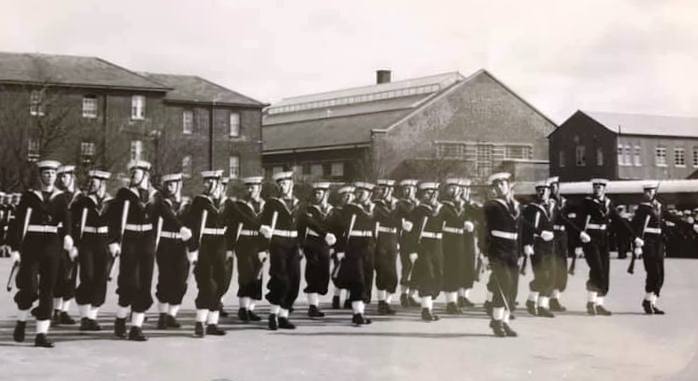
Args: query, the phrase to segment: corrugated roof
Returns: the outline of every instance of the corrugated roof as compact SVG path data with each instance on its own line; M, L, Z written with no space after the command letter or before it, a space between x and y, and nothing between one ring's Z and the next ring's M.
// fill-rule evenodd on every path
M657 136L692 137L698 137L698 117L684 117L638 114L615 113L605 112L586 111L580 110L583 113L616 134L644 135Z
M360 144L364 144L371 141L371 130L381 126L386 126L410 112L410 109L405 109L332 118L317 119L297 122L273 125L265 125L262 130L263 139L265 152L295 149L310 149L330 146Z
M280 112L289 112L289 108L296 106L315 108L324 108L328 106L366 102L377 100L437 92L465 78L457 71L440 74L373 85L352 88L286 98L271 105L267 110L268 115ZM299 110L290 110L291 113ZM408 89L412 89L411 93Z
M256 100L212 82L197 76L189 75L180 75L149 73L142 73L142 75L173 88L173 90L168 92L165 98L167 100L178 102L207 103L228 104L263 107L264 104Z
M143 76L97 57L40 54L30 53L16 53L0 52L0 82L11 83L46 84L74 86L135 89L157 91L168 91L167 86L150 80Z

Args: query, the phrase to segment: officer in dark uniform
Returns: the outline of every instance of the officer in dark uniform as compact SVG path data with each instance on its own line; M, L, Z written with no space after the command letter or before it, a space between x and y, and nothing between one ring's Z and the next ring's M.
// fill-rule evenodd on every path
M333 208L328 202L330 182L317 182L312 185L313 191L311 202L303 208L303 212L299 216L299 230L303 237L301 244L306 260L305 274L306 286L305 291L309 306L308 317L324 317L325 315L319 308L319 296L327 294L330 276L330 249L336 242L336 237L331 231L328 221Z
M189 267L185 242L191 239L192 233L190 229L184 226L181 213L181 189L183 176L180 172L162 176L162 190L156 193L152 202L152 214L156 229L155 248L156 261L158 268L158 279L156 288L159 316L157 329L179 328L180 324L176 319L182 300L186 292Z
M346 185L341 187L336 191L339 198L338 202L333 209L331 215L328 219L330 228L336 238L343 237L346 233L343 223L343 208L353 201L355 189L352 185ZM338 271L341 267L340 262L337 258L337 248L334 247L331 254L333 265L332 276L332 280L334 287L332 301L332 309L339 309L343 290L345 297L344 309L351 309L351 301L349 297L348 290L341 288L337 281L337 275Z
M226 227L222 212L216 206L215 200L220 197L222 170L202 171L201 176L204 182L203 194L195 196L184 220L186 225L192 232L192 238L189 242L189 261L195 264L195 277L198 289L198 293L195 302L197 308L194 336L201 338L207 334L221 336L227 333L218 326L220 314L220 302L225 283L225 262L226 254L225 239Z
M375 248L376 223L374 215L375 204L371 200L371 193L376 185L366 182L357 182L354 184L355 190L355 197L354 201L345 205L342 210L342 224L345 234L340 234L336 245L337 257L340 267L337 275L340 286L349 290L349 298L352 308L352 324L359 325L371 324L371 320L365 317L365 305L370 302L370 295L373 278L373 252Z
M402 229L402 220L398 213L398 200L392 195L395 181L388 179L378 179L377 184L377 189L375 193L375 216L377 224L377 234L375 256L375 265L378 306L378 315L393 315L396 311L391 308L392 297L396 290L398 280L396 263L399 246L398 238Z
M435 182L423 182L419 184L420 196L420 203L411 213L409 219L413 226L404 245L401 249L407 251L411 263L414 263L412 274L407 274L414 279L421 301L422 310L421 315L422 320L429 321L439 320L438 316L433 313L433 299L437 298L442 288L443 273L442 229L444 221L441 211L443 205L438 202L438 193L439 184Z
M18 307L18 318L13 336L15 342L23 342L25 338L26 321L30 312L37 319L36 328L35 347L53 347L53 343L47 338L53 306L53 290L56 282L61 250L74 251L71 233L71 218L60 192L55 187L56 171L60 163L50 160L44 160L37 163L40 177L40 189L25 191L21 197L21 201L16 210L16 218L10 229L8 240L12 253L12 258L19 266L16 282L18 291L14 299ZM37 308L31 309L37 298L39 302Z
M266 239L269 250L270 260L270 279L267 285L269 291L265 296L270 305L270 313L268 324L269 330L286 329L295 329L295 325L289 321L289 315L299 291L300 273L300 263L298 235L298 219L300 211L299 201L293 194L293 171L285 171L273 175L273 179L279 187L279 196L269 198L265 204L262 214L260 232Z
M76 300L81 317L80 326L80 331L101 331L97 318L100 307L104 304L107 288L108 269L110 257L107 247L108 226L105 212L109 198L106 192L107 181L111 175L108 171L92 170L88 172L89 179L87 192L78 194L71 205L71 212L75 245L78 249L78 258L80 266L80 283L76 291Z
M68 313L71 302L75 295L78 269L78 263L75 259L76 251L72 253L65 252L60 255L57 282L54 288L54 313L52 321L52 326L65 325L73 325L77 323ZM63 192L60 196L67 209L80 190L76 191L75 182L75 167L72 165L61 165L57 171L57 188Z
M495 196L484 205L484 212L486 228L486 251L491 269L492 311L492 319L490 326L497 337L514 337L518 335L509 325L509 317L513 308L518 285L516 281L518 272L518 230L519 220L521 216L519 203L512 196L510 185L510 174L502 172L493 174L488 178L488 182L493 188Z
M458 298L458 307L462 308L466 308L474 307L474 303L470 299L470 293L473 287L475 280L479 279L479 272L482 266L477 266L478 263L482 263L480 246L483 240L480 236L482 232L482 206L471 200L471 180L467 179L462 179L460 184L461 186L461 196L463 212L463 253L459 279Z
M226 238L228 242L227 247L234 249L238 264L238 293L239 303L238 318L244 322L262 320L255 312L256 304L262 299L262 271L263 263L269 255L264 249L264 240L259 232L261 225L261 215L265 202L261 197L262 181L264 177L258 176L242 178L242 182L246 185L247 193L243 198L235 200L224 212L224 217L227 227Z
M416 299L418 290L409 275L413 270L414 263L410 259L409 253L404 250L408 234L413 227L408 219L415 207L420 203L416 197L418 181L413 179L405 179L400 181L399 185L400 193L399 197L397 215L402 221L406 223L400 235L399 241L400 249L399 253L401 266L401 273L400 282L401 290L400 303L403 308L412 307L419 307L420 303Z
M587 283L588 296L587 301L587 312L591 315L612 315L603 305L604 299L609 290L609 282L610 268L608 242L608 227L612 221L616 223L619 228L624 230L629 236L634 238L634 245L642 248L643 240L636 236L632 228L617 212L612 202L605 194L608 180L604 179L591 179L593 193L591 197L585 197L579 210L578 219L579 226L582 230L579 235L585 259L589 267L589 279Z
M149 181L150 162L135 159L128 164L131 177L129 186L120 188L108 208L108 234L109 250L113 257L120 255L117 293L119 297L113 333L120 338L126 338L126 319L131 311L131 326L127 339L134 341L146 341L147 337L143 334L142 327L145 317L145 313L152 305L151 285L154 265L155 232L153 228L152 217L149 207L153 194Z
M526 307L530 315L546 317L555 317L550 310L550 298L554 285L555 274L556 268L554 264L554 204L550 202L550 188L547 181L540 181L535 184L536 200L525 206L523 210L522 241L524 255L528 256L531 260L531 265L533 269L533 279L529 284L530 293L526 302Z
M465 230L464 202L461 197L462 187L462 179L456 178L451 178L446 180L446 185L445 198L441 201L443 205L442 212L444 222L443 227L443 290L445 294L447 304L446 312L449 314L462 314L462 310L458 303L458 290L463 284L464 271L466 267L466 260L465 241L463 237Z

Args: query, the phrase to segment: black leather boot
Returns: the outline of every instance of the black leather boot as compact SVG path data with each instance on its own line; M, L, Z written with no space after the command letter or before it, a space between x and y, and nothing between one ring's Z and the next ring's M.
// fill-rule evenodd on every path
M117 318L115 319L114 328L114 335L120 338L126 338L126 319L124 318Z
M37 334L35 338L34 346L37 347L49 348L53 348L54 346L53 342L52 342L48 339L47 335L42 333L43 334Z
M13 332L13 338L15 342L24 342L25 338L26 322L24 321L17 321Z

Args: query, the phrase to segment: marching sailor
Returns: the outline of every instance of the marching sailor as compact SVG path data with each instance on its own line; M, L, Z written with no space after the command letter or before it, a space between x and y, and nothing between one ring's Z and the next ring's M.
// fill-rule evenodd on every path
M142 327L145 317L145 313L152 305L151 285L154 265L154 242L155 238L149 204L152 195L149 180L150 162L135 159L129 163L130 179L130 186L120 188L108 207L108 245L110 253L115 258L120 255L117 293L119 297L114 329L114 334L120 338L126 338L126 319L131 311L131 326L127 339L134 341L146 341L147 337L143 334Z
M554 285L554 275L556 269L554 265L554 237L553 216L555 205L550 202L550 188L547 181L540 181L535 184L536 200L524 207L523 212L522 237L523 253L530 258L534 276L529 285L530 293L525 305L530 315L546 317L555 317L550 311L550 298Z
M107 218L105 212L109 198L106 192L107 180L112 176L109 172L98 170L90 170L88 174L89 179L87 192L79 194L71 205L71 212L75 241L75 245L78 249L78 257L80 268L80 283L76 291L76 300L80 314L80 331L101 331L97 318L100 307L104 304L107 288L108 269L110 257L107 247Z
M454 178L450 178L446 180L446 197L442 200L443 228L443 289L446 298L448 314L460 314L464 311L458 306L458 290L463 283L464 270L467 268L466 261L465 241L463 237L465 230L464 203L461 197L462 187L462 179Z
M331 216L328 219L331 230L337 239L341 238L345 239L346 230L343 224L343 211L345 206L353 201L355 189L352 185L346 185L341 187L336 191L339 198L337 205L333 208ZM337 258L337 248L336 245L331 254L333 263L332 278L333 286L332 309L339 309L343 290L345 295L345 302L343 307L346 309L351 309L351 301L347 290L340 287L341 282L337 281L337 275L340 268L340 262Z
M201 176L204 183L203 192L194 198L185 218L185 224L192 233L192 237L188 245L188 256L190 263L194 265L194 273L198 289L198 293L195 300L196 312L194 336L200 338L206 335L214 335L221 336L227 333L219 327L220 307L220 302L225 283L225 261L226 257L225 242L226 227L221 211L217 208L215 200L220 197L222 170L210 170L201 172Z
M73 325L77 323L68 313L72 300L75 296L78 268L78 264L75 259L75 253L64 252L60 254L57 281L54 291L54 312L52 323L55 327L61 324L68 325ZM76 194L75 179L75 166L71 165L61 165L57 171L57 188L62 191L60 196L67 209L74 199L75 195L80 193L78 189Z
M356 182L354 186L356 196L354 201L345 205L342 211L342 217L344 234L339 234L336 246L339 270L337 276L340 286L349 290L349 298L352 308L352 324L359 325L371 324L371 320L365 317L365 306L370 300L370 295L373 278L373 268L372 255L375 248L375 226L374 212L375 204L371 202L371 193L376 185L366 182Z
M229 313L224 309L223 298L229 289L232 281L234 270L234 257L235 247L228 244L234 243L226 238L226 260L224 284L221 293L221 299L219 305L219 313L220 317L228 317ZM216 207L223 213L224 219L228 213L228 209L232 211L235 198L227 195L230 178L223 176L219 184L220 190L217 198L215 202Z
M403 308L412 307L419 307L420 303L415 300L417 295L417 289L414 282L410 277L410 273L413 269L415 257L406 252L405 245L407 241L408 234L413 228L412 224L408 219L414 209L420 203L416 196L418 181L413 179L405 179L400 181L400 197L398 201L398 208L397 215L405 225L401 232L399 242L400 250L399 252L401 267L400 285L401 289L400 303Z
M566 311L566 308L560 303L561 295L565 291L568 280L567 259L569 251L568 236L567 231L571 229L578 231L571 221L577 217L570 209L567 203L567 199L560 194L560 190L559 177L550 177L548 181L550 188L550 197L549 201L553 206L553 215L552 213L554 235L553 244L553 265L554 269L553 274L553 288L549 302L551 311L555 312Z
M235 200L231 206L225 212L227 230L228 248L234 247L238 265L238 292L239 304L238 317L242 322L255 321L262 320L255 312L256 304L262 299L262 272L263 264L269 253L263 250L264 246L263 237L258 233L261 226L261 214L264 208L265 202L261 197L262 184L263 176L254 176L241 179L246 187L247 194L242 198Z
M162 176L162 190L153 197L152 213L156 231L155 246L155 252L158 269L158 279L156 289L159 317L157 325L157 329L179 328L180 324L176 319L183 298L186 292L190 264L187 257L186 243L192 236L191 230L184 226L180 213L181 203L181 191L183 174L179 173L173 173Z
M377 184L375 207L375 215L377 226L377 233L375 255L375 265L378 306L378 315L392 315L397 312L391 308L392 297L396 290L398 280L396 262L398 254L399 244L398 240L399 234L402 229L402 220L398 215L398 200L392 195L395 181L387 179L378 179Z
M636 248L642 247L644 241L636 235L629 223L619 215L611 200L606 195L607 179L591 179L593 193L591 197L585 197L579 209L578 221L582 230L579 235L585 260L589 266L589 278L586 285L587 289L587 311L589 315L601 315L608 316L612 314L603 305L604 299L609 290L610 267L608 226L613 221L630 236L634 238L633 243ZM579 247L574 252L580 252Z
M330 276L330 249L336 242L336 237L331 231L328 221L333 208L328 202L330 182L317 182L312 185L313 191L311 203L304 208L304 213L300 214L299 228L303 236L302 246L306 262L305 273L306 287L304 291L307 297L309 306L308 317L324 317L325 315L319 308L319 296L327 294Z
M266 239L270 258L270 279L267 285L268 291L265 297L270 304L270 311L268 326L270 330L285 329L295 329L295 325L289 321L289 315L299 291L300 275L300 262L297 224L300 211L299 201L293 194L293 171L284 171L272 176L279 189L279 197L271 197L266 202L262 214L260 232Z
M471 200L471 180L467 179L462 179L461 184L461 202L463 210L464 227L463 238L463 256L462 265L460 272L458 294L458 307L462 308L475 306L470 299L470 292L476 279L479 279L479 272L482 266L476 265L482 263L480 245L482 241L478 236L482 232L481 223L482 206Z
M18 291L14 298L19 310L13 337L16 342L23 342L25 338L26 321L30 313L36 318L36 329L35 346L51 348L53 344L47 337L53 309L53 290L56 283L60 254L62 250L74 253L73 242L71 234L71 220L65 203L60 196L61 192L55 188L56 172L60 163L52 160L42 160L37 163L40 179L40 189L24 191L16 211L16 218L10 228L8 243L11 249L12 261L19 266L16 282ZM37 299L38 306L31 309Z
M509 318L513 307L518 286L516 281L518 273L518 228L520 216L519 204L512 196L510 185L510 174L503 172L492 174L488 179L488 183L493 187L495 197L487 201L484 207L484 212L486 228L486 251L491 269L492 311L492 319L490 326L497 337L514 337L518 335L509 325Z

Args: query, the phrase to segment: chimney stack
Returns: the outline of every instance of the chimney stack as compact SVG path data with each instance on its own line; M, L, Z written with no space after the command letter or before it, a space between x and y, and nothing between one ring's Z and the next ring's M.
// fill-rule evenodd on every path
M379 84L390 83L391 81L391 71L389 70L377 70L376 73L376 83Z

